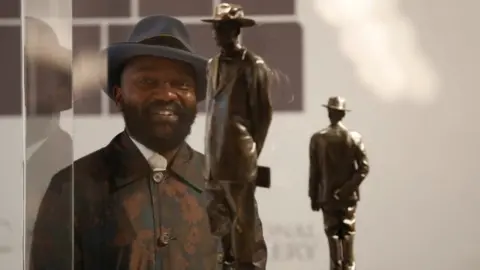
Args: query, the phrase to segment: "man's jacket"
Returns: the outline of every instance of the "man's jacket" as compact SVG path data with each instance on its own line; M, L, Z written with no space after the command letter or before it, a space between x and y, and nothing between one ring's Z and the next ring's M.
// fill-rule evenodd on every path
M209 219L206 212L207 197L191 186L204 187L205 182L203 174L204 157L186 144L182 145L160 183L153 181L153 173L144 157L125 133L121 133L114 138L109 145L76 161L73 167L68 167L54 176L42 202L33 235L31 270L64 270L71 269L72 259L76 270L118 269L131 270L199 270L222 269L223 255L219 241L210 234Z

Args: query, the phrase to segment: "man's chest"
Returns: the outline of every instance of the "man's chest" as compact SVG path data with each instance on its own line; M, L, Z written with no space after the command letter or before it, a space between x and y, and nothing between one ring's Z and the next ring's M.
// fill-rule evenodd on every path
M81 237L84 245L93 248L88 250L97 250L96 254L102 254L105 266L111 266L113 262L118 262L122 265L128 265L128 269L158 269L157 265L161 265L166 269L204 269L199 266L214 263L217 250L216 242L210 233L210 229L206 212L206 199L171 176L156 181L151 177L138 180L108 194L104 194L102 200L96 200L95 206L90 204L90 209L81 218ZM145 268L141 265L149 265L156 268ZM95 253L90 255L96 257Z
M212 74L211 83L214 89L214 92L217 93L221 92L225 90L230 91L235 91L235 89L244 89L249 87L248 82L249 76L252 70L252 66L249 62L239 59L229 59L219 58L215 69L211 69L217 71Z

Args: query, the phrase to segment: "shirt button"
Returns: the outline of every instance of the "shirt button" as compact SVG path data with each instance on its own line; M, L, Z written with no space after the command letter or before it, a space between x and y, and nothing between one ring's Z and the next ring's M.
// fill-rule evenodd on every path
M153 174L153 181L157 183L159 183L163 181L164 177L164 176L163 172L159 171L155 172Z

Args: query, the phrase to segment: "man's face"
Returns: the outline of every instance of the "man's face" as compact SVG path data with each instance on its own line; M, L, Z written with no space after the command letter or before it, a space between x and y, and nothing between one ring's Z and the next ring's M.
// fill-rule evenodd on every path
M189 134L196 115L196 104L194 72L190 65L180 62L162 58L147 56L142 56L130 60L123 71L121 86L115 89L116 102L123 114L127 129L131 135L141 143L155 151L160 152L173 150L181 144Z
M333 109L328 108L328 116L330 120L330 121L335 122L341 121L343 119L345 115L345 111Z
M225 22L218 22L213 24L213 33L217 46L222 47L226 47L231 45L234 44L238 34L238 29L239 29L238 25L234 22L227 21Z

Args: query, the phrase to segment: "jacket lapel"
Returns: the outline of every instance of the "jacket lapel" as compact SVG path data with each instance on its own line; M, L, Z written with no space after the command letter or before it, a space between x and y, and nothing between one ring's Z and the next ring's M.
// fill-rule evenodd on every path
M139 269L141 265L153 263L153 256L156 243L154 239L157 239L159 231L156 221L158 220L158 214L154 210L154 198L151 191L153 183L150 178L152 173L149 165L145 158L128 136L126 132L122 132L113 139L111 143L107 147L107 152L111 174L110 178L112 190L110 191L111 197L109 205L112 213L110 222L115 226L116 233L114 241L115 245L122 246L129 246L129 269Z
M215 97L226 89L229 83L231 83L233 78L237 75L238 67L239 66L233 67L225 65L221 66L220 55L213 58L211 70L212 70L213 75L211 76L212 80L212 87L213 91L211 98L215 98ZM221 61L236 61L233 59L225 58ZM220 76L220 72L222 72L222 76ZM236 68L237 70L231 70ZM223 70L220 69L223 68Z
M118 189L131 183L149 176L151 172L150 166L149 165L145 158L134 144L126 133L127 132L123 132L118 134L107 147L109 150L110 165L115 173L113 178L115 186Z
M219 55L213 56L210 68L211 73L210 80L211 98L215 97L219 88L219 78L218 74L219 68Z
M125 132L123 132L115 137L107 148L110 148L111 166L115 172L113 179L116 188L118 189L128 185L135 181L147 178L151 173L151 168L146 160ZM195 154L194 150L186 143L183 143L176 154L169 168L181 178L182 182L199 193L203 192L204 180L203 176L197 172L202 171L203 163L203 159L199 154Z
M195 153L193 149L185 142L180 148L174 158L170 168L180 179L183 183L197 192L202 193L204 188L205 180L202 173L203 159L199 154Z
M221 61L234 61L235 66L229 65L227 70L224 64L223 71L220 69L222 68L220 58L220 54L215 57L213 62L213 66L212 70L215 72L213 77L215 85L215 90L212 98L215 98L215 96L227 89L229 84L235 81L235 77L238 76L239 71L243 68L241 66L246 54L246 49L243 49L231 58L223 56ZM221 77L219 71L223 73ZM242 61L238 61L239 58Z

